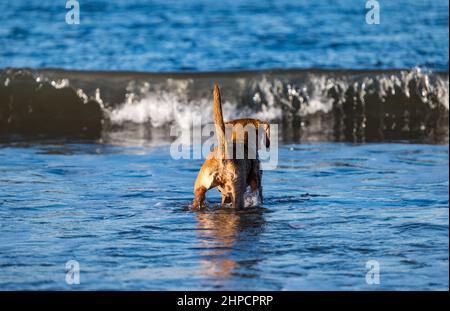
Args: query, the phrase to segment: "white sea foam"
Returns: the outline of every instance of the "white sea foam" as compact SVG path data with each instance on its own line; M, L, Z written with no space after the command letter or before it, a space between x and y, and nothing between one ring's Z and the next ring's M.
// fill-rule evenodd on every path
M67 79L59 79L61 80L51 81L51 85L55 87L56 89L60 89L66 87L70 86L69 85L69 80Z
M435 81L430 81L429 73L417 69L394 75L386 74L368 76L356 79L340 76L317 74L309 74L303 83L294 83L274 78L268 78L264 75L252 81L241 79L237 79L232 93L234 97L223 98L223 111L225 120L245 117L257 118L269 121L281 120L286 113L303 117L317 113L329 113L335 105L343 104L347 99L348 94L353 95L353 100L364 104L368 94L375 94L382 102L399 90L407 99L412 96L411 92L418 96L425 105L434 105L436 101L448 110L449 105L448 92L448 80L434 76ZM126 100L123 104L106 112L111 121L116 124L127 122L142 124L147 123L154 127L175 124L183 128L192 127L194 119L201 118L203 124L212 123L212 99L207 97L195 98L189 98L189 91L195 88L191 79L167 79L167 81L154 84L143 82L130 82L127 88ZM243 103L238 102L242 98L249 98L251 102ZM417 86L411 89L411 83ZM334 89L333 96L329 94Z
M168 85L163 88L151 88L150 84L146 83L137 87L132 83L128 86L128 91L125 102L119 107L108 112L109 117L112 122L117 124L121 124L125 122L142 123L149 123L154 127L160 127L167 124L176 124L182 128L189 128L193 123L194 118L201 118L202 122L211 123L213 114L212 109L212 99L208 98L204 98L192 100L187 97L187 91L190 81L176 81L168 79ZM269 120L281 117L281 108L276 106L275 102L272 98L266 105L262 105L260 111L253 111L248 107L243 107L237 108L237 103L226 100L223 101L223 112L225 120L234 119L244 117L251 117ZM270 90L267 90L267 95L270 95Z

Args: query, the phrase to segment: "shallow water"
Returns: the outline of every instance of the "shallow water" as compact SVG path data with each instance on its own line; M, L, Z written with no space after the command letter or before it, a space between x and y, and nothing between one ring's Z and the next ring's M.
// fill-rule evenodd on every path
M336 143L280 145L278 170L264 172L263 182L265 195L264 205L237 212L226 208L218 208L219 197L216 190L209 195L209 208L201 211L191 211L188 206L192 198L192 186L201 160L171 160L168 146L131 147L91 143L49 143L33 144L17 143L0 146L0 289L64 289L209 290L213 289L236 290L361 289L448 289L449 276L448 249L449 200L448 145L380 144L363 144L359 145ZM65 262L76 259L80 264L81 284L69 286L65 281ZM380 285L366 284L366 263L371 259L380 263Z

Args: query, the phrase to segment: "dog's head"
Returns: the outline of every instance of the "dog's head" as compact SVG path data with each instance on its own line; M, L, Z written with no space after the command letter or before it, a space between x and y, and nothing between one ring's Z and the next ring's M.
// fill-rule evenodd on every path
M268 122L257 119L239 119L233 120L226 122L226 124L232 131L232 137L233 141L240 141L244 140L248 145L249 141L249 132L254 131L256 135L256 148L259 149L259 145L261 136L260 131L262 131L264 136L266 149L270 147L270 125Z

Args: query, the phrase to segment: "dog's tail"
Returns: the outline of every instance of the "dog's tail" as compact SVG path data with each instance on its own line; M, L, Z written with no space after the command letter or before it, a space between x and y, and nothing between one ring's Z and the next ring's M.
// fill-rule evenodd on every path
M223 119L221 101L219 86L215 83L213 91L214 104L213 108L215 128L219 146L218 147L219 152L222 159L226 157L225 156L227 151L225 132L225 125Z

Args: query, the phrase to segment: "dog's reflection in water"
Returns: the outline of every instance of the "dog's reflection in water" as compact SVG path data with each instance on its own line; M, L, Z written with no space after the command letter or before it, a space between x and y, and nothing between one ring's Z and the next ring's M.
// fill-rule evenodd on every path
M248 248L257 241L259 233L263 230L265 221L263 216L264 208L252 208L241 210L237 210L230 208L221 208L219 209L198 212L197 217L198 223L199 247L203 249L201 262L202 268L201 274L224 278L228 277L240 266L239 261L245 261L251 257L252 262L256 263L254 256L254 250Z

